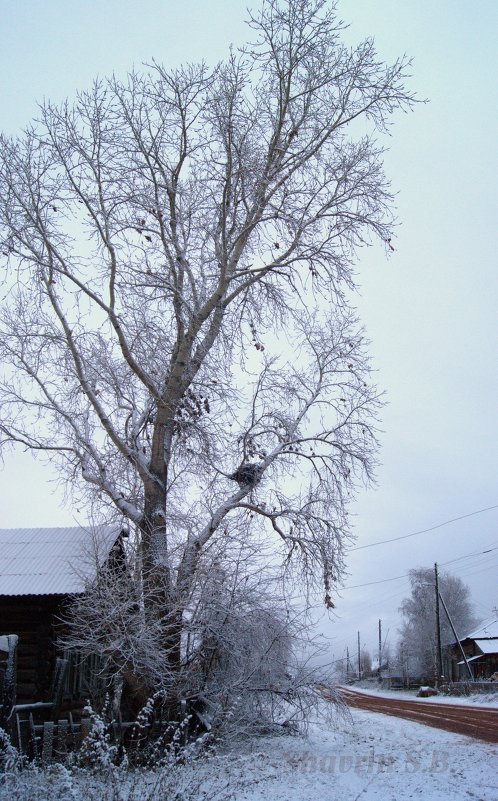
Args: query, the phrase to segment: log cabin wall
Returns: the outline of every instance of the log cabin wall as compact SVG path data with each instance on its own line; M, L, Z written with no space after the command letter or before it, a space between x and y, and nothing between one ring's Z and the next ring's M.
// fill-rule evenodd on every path
M55 646L57 622L67 600L63 595L25 595L23 596L0 596L0 634L18 634L19 640L17 662L17 703L25 703L45 700L50 686L55 658Z

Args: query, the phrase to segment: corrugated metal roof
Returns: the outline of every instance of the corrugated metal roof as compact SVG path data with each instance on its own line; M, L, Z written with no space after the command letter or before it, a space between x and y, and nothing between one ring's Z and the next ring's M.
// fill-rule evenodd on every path
M101 526L97 527L44 528L34 529L0 529L0 595L32 595L78 593L84 590L86 582L95 576L97 564L102 564L107 557L121 530L119 526Z
M481 650L483 654L493 654L498 653L498 638L490 638L488 639L475 639L475 643L480 650Z

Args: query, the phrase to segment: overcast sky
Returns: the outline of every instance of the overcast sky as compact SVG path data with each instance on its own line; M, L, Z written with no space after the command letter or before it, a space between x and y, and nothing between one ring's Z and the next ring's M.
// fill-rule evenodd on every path
M406 52L413 60L412 89L430 102L395 118L385 165L396 192L400 225L389 260L381 248L362 251L357 267L360 291L355 301L372 343L371 352L378 385L385 389L388 402L383 414L381 465L376 489L361 493L352 510L357 549L350 554L347 587L384 582L342 591L335 621L325 626L332 639L330 656L341 657L347 644L353 651L358 629L363 643L375 648L378 618L393 645L399 622L397 608L408 592L408 578L402 578L410 568L445 563L470 586L478 618L489 618L498 604L498 507L470 516L427 533L368 548L377 541L401 537L498 504L496 460L498 455L497 260L498 96L496 74L496 37L498 29L498 2L483 0L477 5L463 0L343 0L337 3L341 17L351 24L345 35L351 44L372 35L382 58L392 60ZM188 4L162 0L43 0L0 0L2 43L0 54L0 129L15 135L36 113L36 103L44 98L58 102L89 86L95 75L121 74L154 58L168 65L203 59L212 64L226 55L228 44L245 41L246 0L189 0ZM0 473L0 528L75 524L78 515L63 503L63 490L55 485L49 469L25 455L8 456Z

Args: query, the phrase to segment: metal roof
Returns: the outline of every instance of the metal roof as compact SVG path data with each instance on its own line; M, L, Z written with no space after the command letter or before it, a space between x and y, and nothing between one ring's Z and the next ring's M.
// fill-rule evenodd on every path
M95 576L97 565L101 565L107 558L121 531L119 526L91 526L87 527L23 529L0 529L0 595L36 595L80 593L84 591L86 583Z

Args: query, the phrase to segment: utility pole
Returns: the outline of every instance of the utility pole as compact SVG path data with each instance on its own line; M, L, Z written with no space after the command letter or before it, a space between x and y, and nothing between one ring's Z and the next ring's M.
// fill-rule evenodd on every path
M380 677L381 666L382 648L382 626L381 621L379 618L378 625L378 671Z
M358 658L358 679L361 680L361 663L360 642L360 633L358 630L357 638Z
M346 674L347 678L349 678L350 666L350 660L349 647L347 647L346 652L347 650L346 659L347 659L346 664Z
M439 598L440 600L438 581L438 567L436 562L434 566L435 572L435 583L436 605L436 625L437 647L437 667L436 686L438 686L443 678L442 653L441 637L440 614Z
M401 642L400 647L400 652L401 666L403 682L403 686L406 687L407 683L406 661L405 654L405 646L404 642Z

